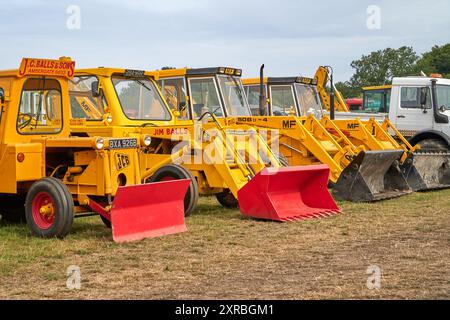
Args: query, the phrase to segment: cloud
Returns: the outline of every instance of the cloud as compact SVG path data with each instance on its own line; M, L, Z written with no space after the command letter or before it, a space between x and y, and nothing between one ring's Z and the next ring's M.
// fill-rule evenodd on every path
M442 0L435 0L432 4L418 0L401 0L397 1L377 0L319 2L291 0L274 1L230 0L224 2L200 0L145 1L141 0L84 0L42 1L19 0L12 3L0 2L5 13L0 21L0 39L4 44L1 49L0 69L16 67L22 56L53 57L68 55L77 60L78 66L89 67L102 65L141 68L159 68L164 65L197 67L219 65L228 65L244 68L244 75L253 76L257 75L259 64L266 63L267 71L274 75L313 74L319 64L334 65L337 80L347 80L352 73L350 62L371 51L387 47L412 46L419 52L429 50L432 45L448 42L450 32L450 2ZM67 7L72 4L81 6L81 30L70 30L66 29ZM367 7L373 4L381 8L381 30L370 30L366 28Z

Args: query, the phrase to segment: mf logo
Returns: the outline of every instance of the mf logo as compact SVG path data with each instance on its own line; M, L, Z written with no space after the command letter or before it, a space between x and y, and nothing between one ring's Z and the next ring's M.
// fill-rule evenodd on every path
M117 170L119 170L119 171L129 166L130 164L129 156L126 154L115 153L117 154L115 155L116 159Z
M283 129L289 129L295 126L296 125L296 121L294 120L284 120L283 119L282 124Z
M359 127L359 123L348 123L347 125L347 129L350 130L354 130L358 128Z

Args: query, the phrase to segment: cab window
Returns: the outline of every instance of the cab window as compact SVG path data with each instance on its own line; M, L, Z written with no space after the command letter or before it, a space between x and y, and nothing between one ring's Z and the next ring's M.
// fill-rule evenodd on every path
M274 116L278 116L289 115L289 112L293 106L295 109L295 102L292 87L291 85L277 85L275 86L271 86L271 99L272 112Z
M384 102L384 95L383 91L377 91L373 90L375 91L369 91L364 93L364 110L365 112L374 113L380 112L383 106Z
M75 77L69 81L69 91L71 108L71 112L72 118L84 119L91 120L100 120L103 118L105 101L103 97L93 97L91 87L94 82L98 81L97 77L93 76L79 76Z
M22 90L18 116L17 119L17 129L20 134L46 134L57 133L62 130L62 103L61 88L59 82L54 79L39 78L39 79L30 78L25 81Z
M126 117L133 120L171 120L171 115L157 89L156 84L148 79L134 79L118 76L113 76L112 81L121 106Z
M428 87L401 87L401 108L410 109L418 109L422 108L421 103L421 90L427 92L427 97L425 107L427 109L431 108L431 93Z
M219 117L223 117L223 112L214 78L193 78L188 80L190 88L191 100L195 118L199 118L206 112L210 112Z
M172 78L170 79L163 79L158 81L162 92L166 101L171 109L179 111L180 113L179 119L189 119L189 111L186 102L186 94L185 83L183 78Z
M245 91L247 96L250 109L251 109L252 115L259 115L259 101L260 89L259 85L247 85L249 86L245 86Z

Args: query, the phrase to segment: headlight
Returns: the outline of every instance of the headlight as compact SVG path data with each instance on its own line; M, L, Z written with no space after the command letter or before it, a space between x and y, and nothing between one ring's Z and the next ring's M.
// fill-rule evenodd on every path
M145 135L142 140L143 144L143 145L148 146L151 144L151 137L149 135Z
M104 139L102 138L98 138L96 141L96 145L95 143L96 148L100 150L101 149L103 149L104 145Z
M106 119L108 123L112 123L113 118L112 117L111 115L108 115Z

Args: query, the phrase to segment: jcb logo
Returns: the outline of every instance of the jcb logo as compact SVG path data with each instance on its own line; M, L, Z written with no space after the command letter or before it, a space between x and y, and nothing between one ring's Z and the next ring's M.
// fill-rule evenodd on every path
M125 154L116 153L116 160L117 170L119 171L129 166L130 164L129 156Z
M347 125L347 129L350 130L354 130L358 128L359 127L359 123L348 123Z
M282 125L283 129L289 129L295 126L296 122L295 120L283 120Z

